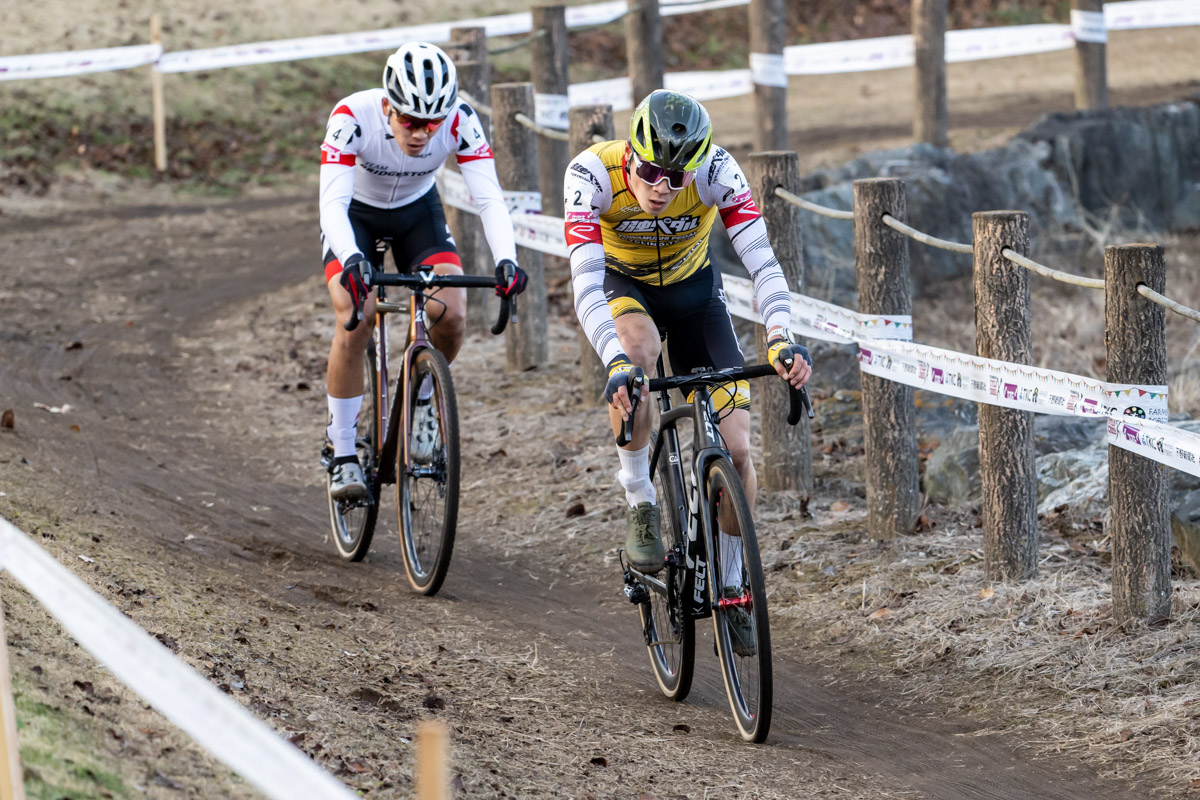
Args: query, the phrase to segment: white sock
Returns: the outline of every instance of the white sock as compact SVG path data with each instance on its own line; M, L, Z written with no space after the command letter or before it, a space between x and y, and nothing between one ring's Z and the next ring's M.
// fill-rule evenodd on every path
M358 415L362 405L363 396L347 398L337 398L327 395L330 421L327 430L327 434L334 448L334 457L339 457L356 455L356 430Z
M618 448L621 468L617 474L618 481L625 490L627 501L632 508L643 502L656 503L656 493L649 472L649 444L640 449L632 451Z
M730 536L722 531L719 534L719 546L722 557L722 574L725 586L735 586L740 588L742 580L743 560L741 537Z

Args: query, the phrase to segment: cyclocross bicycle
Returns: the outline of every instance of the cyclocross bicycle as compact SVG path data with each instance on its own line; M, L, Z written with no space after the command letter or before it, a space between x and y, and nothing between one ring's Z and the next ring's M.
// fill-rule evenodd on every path
M742 738L751 742L764 742L770 729L773 690L770 637L763 573L753 522L741 481L718 430L719 417L710 393L713 386L731 381L777 375L773 366L762 364L739 369L724 369L648 380L648 390L658 394L659 418L657 430L653 431L650 468L658 495L666 568L652 576L622 562L625 595L639 608L643 634L658 685L666 697L681 702L690 691L695 657L695 620L711 616L714 624L714 642L733 715ZM813 414L806 389L791 390L790 425L798 423L801 413ZM685 479L684 454L677 426L691 420L690 472ZM692 392L690 404L672 408L670 388ZM632 414L616 442L628 441L632 431ZM638 386L645 380L639 368L629 380ZM737 553L720 543L737 541ZM663 374L663 358L659 355L657 373Z
M378 514L382 486L396 484L398 524L405 570L412 589L429 596L439 591L449 566L455 537L459 496L460 462L457 404L448 362L428 339L427 292L435 288L456 287L503 289L511 283L516 266L508 261L502 277L466 275L437 275L425 268L411 274L385 274L380 267L387 240L381 241L368 283L377 290L373 345L365 348L364 404L357 421L356 450L368 487L366 497L328 501L334 543L343 559L356 562L367 556ZM389 396L389 361L388 314L406 311L410 316L407 342L396 380L394 396ZM427 404L438 430L430 456L417 458L412 446L413 419L419 404ZM494 335L503 332L510 317L516 323L516 297L501 298L498 320L491 330ZM407 305L386 299L386 286L412 289ZM333 450L327 441L322 453L322 463L332 478ZM358 311L346 328L357 325Z

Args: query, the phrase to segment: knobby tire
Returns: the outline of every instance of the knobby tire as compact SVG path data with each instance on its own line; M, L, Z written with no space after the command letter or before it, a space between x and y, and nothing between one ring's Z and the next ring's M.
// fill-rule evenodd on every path
M722 458L712 461L706 473L708 508L713 525L708 551L714 556L710 559L710 588L716 644L728 698L739 732L746 741L759 743L767 738L771 722L773 687L769 624L763 574L753 522L742 484L731 461ZM717 530L720 507L727 505L734 516L739 531L743 566L740 575L725 574L732 571L729 554L721 552L721 542ZM720 602L726 586L735 587L744 609L750 616L753 642L742 640L729 624L733 609L721 609ZM743 648L740 655L734 648L739 645Z
M374 347L369 345L364 352L364 371L363 403L358 418L356 437L357 454L370 492L368 498L360 501L337 501L328 496L331 475L327 477L327 492L333 540L342 559L353 562L360 561L366 556L372 540L379 509L378 486L374 478L377 473L376 454L378 443L378 417L376 413L377 377Z
M409 396L407 400L409 420L414 418L419 390L427 375L433 379L432 407L437 413L440 434L431 464L408 463L412 454L402 440L397 447L397 504L403 561L409 582L414 590L425 595L433 595L440 589L448 570L455 537L459 499L460 463L457 405L449 366L442 354L432 347L418 351L412 362Z

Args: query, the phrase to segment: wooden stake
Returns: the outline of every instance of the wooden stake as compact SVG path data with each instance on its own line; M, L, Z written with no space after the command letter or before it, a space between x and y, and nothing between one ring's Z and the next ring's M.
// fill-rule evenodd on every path
M26 800L23 784L23 771L21 766L10 671L7 654L7 641L3 621L3 609L0 603L0 800Z
M985 571L988 580L1024 580L1036 576L1038 563L1037 491L1032 412L981 404L978 411L980 472ZM1023 257L1029 255L1028 213L1017 211L992 211L973 214L974 278L977 356L1025 365L1032 364L1032 345L1029 271L1005 258L1001 252L1008 247ZM999 387L1005 393L1022 391L1019 379Z
M155 165L157 172L164 173L167 169L167 160L165 130L165 109L162 74L155 66L151 64L151 82L153 113L153 122L155 157ZM161 43L161 18L158 13L151 16L151 43L156 44Z
M417 800L446 800L450 799L448 756L448 730L445 724L436 720L421 722L416 731L416 761L415 784Z
M1113 559L1112 572L1113 616L1119 624L1133 621L1162 622L1170 618L1172 602L1170 555L1172 540L1164 465L1111 444L1108 448L1110 518L1106 532L1111 534ZM1147 385L1166 385L1168 376L1164 308L1137 293L1139 283L1159 293L1165 292L1166 267L1163 248L1155 244L1129 244L1105 248L1105 333L1108 382ZM1118 403L1119 414L1126 404Z
M876 541L888 541L913 531L920 511L917 437L913 388L864 372L861 376L868 517L868 532ZM907 215L903 180L871 177L853 182L856 267L859 311L868 314L911 314L912 299L908 239L882 222L884 213L905 222Z

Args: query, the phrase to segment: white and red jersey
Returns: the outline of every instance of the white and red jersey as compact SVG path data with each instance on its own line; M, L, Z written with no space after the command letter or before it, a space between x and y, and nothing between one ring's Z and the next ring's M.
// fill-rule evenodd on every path
M329 117L320 157L320 224L327 245L342 262L359 251L347 213L351 199L381 209L395 209L409 204L426 194L434 185L436 172L450 155L454 154L484 227L486 237L495 260L515 259L516 253L511 220L495 170L494 157L477 113L460 98L444 123L431 136L425 149L417 157L406 154L396 142L381 103L386 93L380 88L353 93L338 103Z

